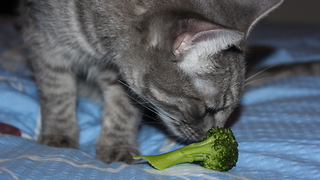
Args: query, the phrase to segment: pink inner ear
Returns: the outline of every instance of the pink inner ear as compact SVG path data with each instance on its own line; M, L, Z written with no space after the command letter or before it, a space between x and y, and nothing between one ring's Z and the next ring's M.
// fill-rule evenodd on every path
M183 53L186 49L191 43L190 42L193 38L195 36L200 33L205 31L209 31L217 29L222 29L222 27L213 23L202 20L196 19L183 19L185 20L181 20L178 24L178 36L175 41L173 45L173 53L178 56L183 54Z
M193 37L194 36L189 33L185 33L181 35L177 37L177 38L174 43L173 50L174 55L178 55L177 56L181 55L186 48L187 47L187 43L189 43L189 42Z

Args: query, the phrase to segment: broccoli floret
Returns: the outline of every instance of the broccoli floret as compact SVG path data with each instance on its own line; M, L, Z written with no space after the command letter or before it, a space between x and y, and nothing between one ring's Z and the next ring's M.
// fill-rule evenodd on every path
M236 165L238 158L238 144L231 130L223 128L212 128L207 132L206 136L203 141L196 143L191 144L167 153L151 156L134 156L134 159L140 159L142 158L147 159L152 166L159 170L163 170L169 167L177 164L197 161L205 168L214 170L219 171L227 171Z

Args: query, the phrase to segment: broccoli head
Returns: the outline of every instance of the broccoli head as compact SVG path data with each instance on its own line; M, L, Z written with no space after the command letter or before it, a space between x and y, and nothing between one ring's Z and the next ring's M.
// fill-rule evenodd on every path
M191 144L167 153L151 156L134 156L134 159L140 159L142 158L147 159L152 166L159 170L163 170L168 167L178 164L197 161L205 168L214 170L219 171L227 171L236 165L238 158L238 144L231 130L229 129L221 128L213 128L208 131L203 141L196 143Z

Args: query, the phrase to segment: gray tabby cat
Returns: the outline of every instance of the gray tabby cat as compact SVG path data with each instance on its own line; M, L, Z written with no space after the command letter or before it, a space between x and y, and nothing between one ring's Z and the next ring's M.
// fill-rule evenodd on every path
M214 126L224 126L226 120L238 103L242 93L245 79L245 67L244 56L246 39L254 24L282 3L282 0L152 0L145 1L138 0L23 0L21 9L25 41L30 51L30 57L38 86L41 107L42 127L39 143L50 146L78 148L79 130L75 114L78 79L83 78L90 84L98 87L102 95L104 106L102 121L102 130L98 140L96 149L98 158L107 163L118 161L133 163L132 156L138 154L136 135L141 116L139 109L127 94L128 88L142 99L142 104L148 103L158 114L171 133L181 138L196 141L202 139L208 129Z

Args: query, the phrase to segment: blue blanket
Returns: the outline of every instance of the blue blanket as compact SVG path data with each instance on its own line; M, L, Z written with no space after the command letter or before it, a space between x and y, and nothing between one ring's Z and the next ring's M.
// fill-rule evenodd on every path
M79 150L71 149L60 149L43 146L36 143L40 125L39 106L36 87L32 73L26 64L23 44L20 33L14 29L10 21L0 21L0 123L0 131L7 133L0 135L0 179L113 179L149 179L153 180L166 179L183 179L187 180L220 179L320 179L320 78L315 76L307 76L286 78L264 84L246 91L239 107L230 120L232 129L239 143L239 159L236 167L229 171L223 173L205 169L196 164L181 164L162 171L157 171L144 161L129 166L123 163L113 163L108 165L95 159L95 143L100 130L100 120L101 108L87 99L79 99L77 113L81 130ZM302 27L261 24L252 32L249 45L253 47L268 47L273 50L267 55L259 56L258 66L269 66L275 64L314 61L320 60L320 27ZM139 133L139 147L142 154L158 154L181 147L183 145L168 138L160 128L149 123L142 123ZM21 131L21 138L19 133L11 133ZM4 134L17 134L15 136Z

